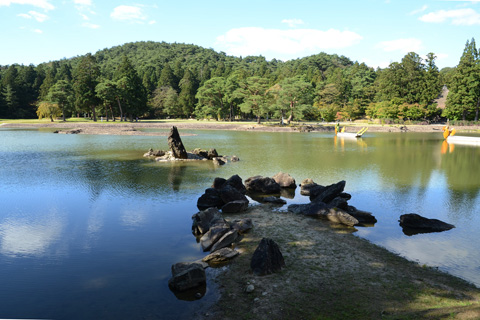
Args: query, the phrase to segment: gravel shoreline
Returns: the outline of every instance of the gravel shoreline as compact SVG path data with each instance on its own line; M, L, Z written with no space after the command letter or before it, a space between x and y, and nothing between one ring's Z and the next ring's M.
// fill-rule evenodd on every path
M81 129L80 134L101 134L124 135L163 135L166 133L158 132L147 132L141 130L143 129L170 129L173 125L180 129L223 130L243 131L274 132L299 132L310 131L333 132L334 128L334 123L296 123L291 126L282 126L270 124L259 124L252 122L226 122L206 121L186 120L184 121L151 121L129 122L82 122L36 122L32 123L12 122L8 122L0 124L6 128L53 128L61 130L72 129ZM389 125L346 123L341 123L341 126L346 126L346 131L351 132L356 132L364 127L368 127L368 132L440 132L445 124L425 125ZM458 132L474 131L476 132L480 130L480 126L463 126L461 127L456 127Z

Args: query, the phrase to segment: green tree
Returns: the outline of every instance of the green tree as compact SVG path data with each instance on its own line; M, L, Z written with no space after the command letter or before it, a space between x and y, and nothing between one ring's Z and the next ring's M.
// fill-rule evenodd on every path
M267 93L268 87L268 79L263 78L256 76L251 76L241 83L239 88L235 91L235 95L240 98L244 101L239 106L242 112L249 113L253 113L257 118L257 122L260 123L261 121L261 117L268 113L268 102L269 94Z
M56 117L60 116L62 112L58 104L47 101L43 101L38 104L38 108L36 112L40 120L43 118L50 118L51 122L55 121L54 120L54 117Z
M226 82L225 78L221 77L215 77L206 81L202 87L200 87L196 96L198 102L196 112L197 116L206 117L212 116L219 120L227 113L228 103L225 92L226 92Z
M175 117L179 117L183 115L183 111L178 101L178 95L175 89L169 86L160 87L155 89L151 103L153 108L153 113L155 117L159 117L165 115Z
M468 116L474 114L473 120L478 121L480 98L480 80L479 57L474 38L473 40L467 42L459 63L455 70L451 81L447 98L446 107L443 114L446 118L467 120L467 118L473 119Z
M66 80L59 80L51 87L47 96L48 100L53 103L57 104L58 107L61 108L62 114L62 120L66 122L66 107L72 102L73 98L73 91L70 83Z
M124 56L121 63L116 72L117 87L120 89L120 99L122 100L125 112L129 112L131 116L131 120L133 122L134 116L143 115L147 110L147 106L148 96L145 88L138 74L128 58Z
M303 114L308 108L312 106L312 85L299 76L296 77L288 78L281 81L279 84L278 94L276 100L276 107L283 119L286 112L289 112L289 116L287 120L288 125L294 118L294 116L298 118L303 118Z
M113 105L118 104L121 119L123 119L123 111L120 100L120 96L119 91L117 87L117 83L115 81L104 79L98 83L95 90L97 96L100 100L105 108L105 113L108 122L109 119L108 114L108 110L110 110L112 120L115 121L115 114L113 110Z
M189 69L185 70L184 75L179 84L181 90L178 97L178 102L182 109L185 116L190 116L194 113L196 102L197 104L196 96L198 88L198 82L194 74Z
M95 91L100 74L100 70L95 59L90 53L82 57L74 73L74 86L73 84L76 99L75 103L82 111L91 110L93 117L93 121L97 121L95 108L99 101Z

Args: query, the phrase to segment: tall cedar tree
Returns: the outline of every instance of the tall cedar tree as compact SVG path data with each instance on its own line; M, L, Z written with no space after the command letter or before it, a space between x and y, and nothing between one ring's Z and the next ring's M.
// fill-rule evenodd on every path
M148 95L140 77L128 58L124 56L121 63L116 72L115 77L117 82L117 86L120 90L120 96L123 103L125 113L130 113L132 122L135 117L142 116L147 110Z
M91 110L93 118L93 121L97 121L95 108L99 101L95 89L98 83L98 79L100 75L100 70L97 64L94 55L93 57L90 53L81 58L80 62L74 72L74 80L75 102L80 111L86 111Z

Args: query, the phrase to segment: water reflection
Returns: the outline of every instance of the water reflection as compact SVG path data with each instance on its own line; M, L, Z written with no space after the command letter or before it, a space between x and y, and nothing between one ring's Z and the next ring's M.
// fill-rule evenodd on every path
M52 250L60 239L63 233L65 221L56 214L49 214L43 217L24 219L9 218L3 221L0 225L0 236L1 240L0 251L4 255L16 257L27 256L31 255L39 257L49 254L59 254L58 250Z

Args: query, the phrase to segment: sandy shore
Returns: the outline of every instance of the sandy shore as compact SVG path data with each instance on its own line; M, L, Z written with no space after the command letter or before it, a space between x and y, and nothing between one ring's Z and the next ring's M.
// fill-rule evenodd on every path
M278 132L299 132L306 131L333 132L334 128L334 124L312 123L296 123L292 126L282 126L270 124L258 124L251 122L227 122L205 121L187 120L185 121L150 121L128 122L99 122L95 123L91 122L45 122L25 123L15 122L2 124L3 127L28 128L54 128L59 130L74 129L81 129L80 134L100 134L123 135L164 135L167 133L143 131L146 129L170 129L173 125L180 129L228 130L239 131ZM443 124L430 125L367 125L351 123L340 124L346 127L346 132L358 132L362 127L368 126L368 132L441 132ZM456 128L458 132L472 131L477 132L480 130L480 126L464 126Z

